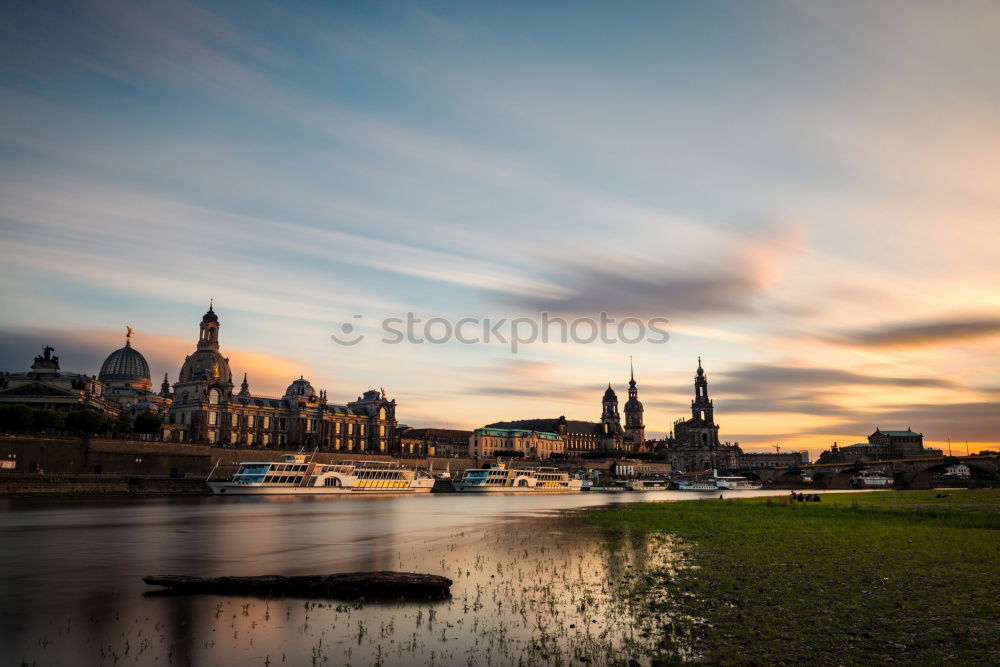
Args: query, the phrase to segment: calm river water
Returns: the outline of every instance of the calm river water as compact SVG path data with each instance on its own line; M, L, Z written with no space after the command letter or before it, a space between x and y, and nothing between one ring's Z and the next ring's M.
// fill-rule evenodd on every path
M425 496L87 499L0 499L0 655L4 665L470 665L620 663L641 655L642 623L615 592L651 562L657 567L670 566L669 543L649 543L589 525L568 510L641 501L690 499L698 494L667 491L619 494L584 493L546 496L430 494ZM429 603L353 603L210 596L155 596L140 578L150 574L223 575L306 574L383 569L442 574L454 580L451 599ZM743 497L765 492L738 492Z

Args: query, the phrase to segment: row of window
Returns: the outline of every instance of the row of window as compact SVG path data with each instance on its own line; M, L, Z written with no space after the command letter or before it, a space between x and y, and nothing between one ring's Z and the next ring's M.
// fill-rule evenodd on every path
M230 413L229 424L234 427L259 428L265 430L271 429L272 423L271 415L243 415ZM340 434L368 436L368 423L347 423L345 430L343 422L335 421L333 425L333 433ZM192 413L188 412L172 414L170 420L177 419L174 423L185 424L190 424ZM208 425L213 426L219 426L224 421L222 413L211 411L208 415ZM320 419L308 419L306 423L306 432L318 432ZM275 419L276 430L282 431L287 430L287 418L280 417ZM379 437L386 437L386 424L379 424Z
M228 443L232 445L257 446L267 447L273 443L280 447L288 443L285 433L278 433L273 439L269 433L260 434L244 433L241 439L239 432L231 431L228 437ZM336 449L358 449L362 443L357 440L352 442L344 438L336 438L329 444ZM211 430L208 437L209 441L216 444L221 442L221 434L217 431ZM380 449L385 449L385 440L379 440Z

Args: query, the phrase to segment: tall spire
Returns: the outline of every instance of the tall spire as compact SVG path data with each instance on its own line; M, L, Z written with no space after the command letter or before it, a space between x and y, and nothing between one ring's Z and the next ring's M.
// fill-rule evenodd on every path
M713 403L708 396L708 383L699 357L699 363L694 383L695 387L695 399L692 403L692 415L695 420L700 420L712 424L714 423L713 410Z
M629 448L637 451L642 449L645 445L643 414L643 405L638 399L637 385L634 375L634 360L630 354L630 380L628 384L628 399L624 406L625 420L625 434L630 444Z
M250 396L248 379L245 371L243 380L241 384L240 392L237 394L240 396L246 397Z

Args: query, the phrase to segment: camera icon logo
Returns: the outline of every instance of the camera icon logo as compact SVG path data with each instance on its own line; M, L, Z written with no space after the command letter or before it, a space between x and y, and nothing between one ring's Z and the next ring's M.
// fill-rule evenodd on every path
M363 340L364 335L359 333L355 335L355 325L350 322L345 322L339 327L341 334L331 334L330 338L336 343L343 346L354 346ZM351 317L354 319L361 319L364 315L356 314Z

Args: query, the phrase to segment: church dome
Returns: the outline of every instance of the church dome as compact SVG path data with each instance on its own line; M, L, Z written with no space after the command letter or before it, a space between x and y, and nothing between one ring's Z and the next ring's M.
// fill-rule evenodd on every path
M99 375L99 380L109 385L127 383L136 388L140 385L145 385L148 389L152 386L149 366L143 355L133 348L129 341L125 346L112 352L103 363Z
M285 395L288 396L312 396L317 394L311 384L300 375L300 378L293 381L286 390Z
M609 385L605 392L604 391L604 401L613 400L617 401L617 396L609 383Z
M230 383L232 378L231 372L228 361L221 353L213 349L199 349L186 358L179 373L179 382L186 382L203 380L213 382Z
M624 411L629 412L633 412L642 411L643 409L642 403L636 398L630 398L625 404Z

